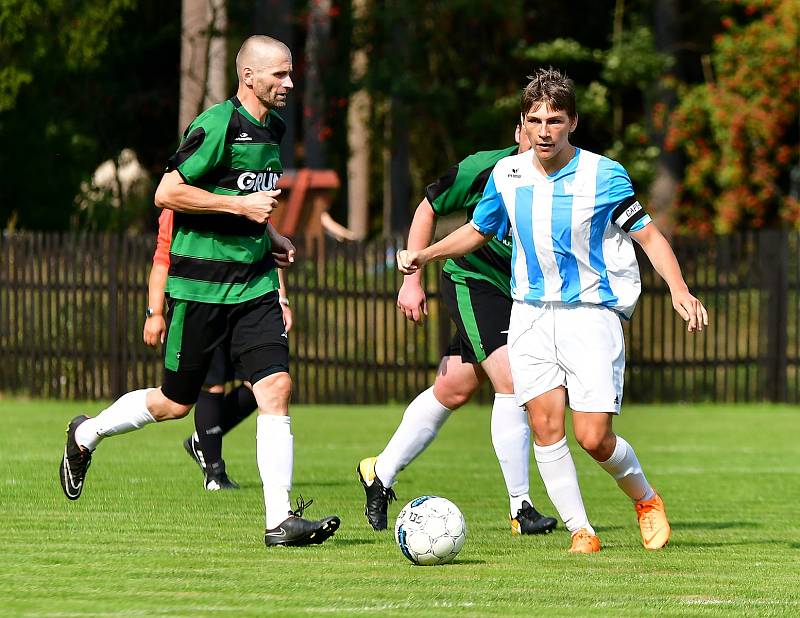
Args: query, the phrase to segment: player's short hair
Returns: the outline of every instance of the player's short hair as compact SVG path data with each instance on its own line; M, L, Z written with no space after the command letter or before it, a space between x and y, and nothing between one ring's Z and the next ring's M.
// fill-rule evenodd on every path
M530 81L523 91L520 103L520 111L523 116L529 112L534 105L544 103L553 110L566 112L572 120L577 116L575 91L573 81L562 72L557 69L550 67L537 69L533 74L527 77Z
M265 35L253 35L246 39L243 43L236 57L236 65L237 75L241 78L241 72L245 65L252 60L253 54L261 50L268 48L286 53L291 59L291 53L288 47L281 41Z

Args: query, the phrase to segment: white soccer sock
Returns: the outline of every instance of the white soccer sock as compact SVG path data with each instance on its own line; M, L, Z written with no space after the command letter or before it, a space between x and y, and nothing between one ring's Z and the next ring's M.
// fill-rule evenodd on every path
M420 394L407 406L402 420L391 439L377 459L375 466L376 475L387 488L393 485L397 474L419 455L432 441L451 413L451 410L443 406L436 398L433 393L433 386Z
M289 494L292 484L293 462L293 437L291 430L290 417L265 414L259 414L257 418L257 462L263 486L266 528L273 529L286 519L291 509Z
M598 462L617 482L620 488L635 502L640 500L652 498L655 494L644 474L632 446L620 436L616 435L617 440L615 448L610 458L603 462Z
M156 421L147 409L146 400L147 393L154 389L150 388L133 391L125 394L96 416L85 421L76 428L75 437L77 444L90 450L94 450L103 438L134 431Z
M535 443L533 448L539 471L550 499L568 530L573 533L584 527L593 535L594 531L589 523L578 484L577 474L565 436L557 443L547 446L541 446Z
M495 394L491 418L491 431L492 441L509 494L510 514L514 517L526 499L532 505L533 503L529 495L530 430L525 409L517 404L514 394L500 394Z

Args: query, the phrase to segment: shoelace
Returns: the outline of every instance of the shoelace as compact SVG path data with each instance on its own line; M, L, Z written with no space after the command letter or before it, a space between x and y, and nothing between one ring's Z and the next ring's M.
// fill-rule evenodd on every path
M311 499L306 503L300 494L296 500L296 509L292 511L292 514L297 517L302 517L305 510L307 508L313 503L313 499Z
M91 452L79 448L76 454L66 457L71 467L75 467L79 465L84 466L84 471L88 470L88 469L91 464Z
M654 517L652 516L655 505L651 503L637 503L636 506L639 521L643 523L649 532L655 530L656 524Z
M387 502L390 504L398 498L392 488L385 488L384 486L384 494L387 499Z

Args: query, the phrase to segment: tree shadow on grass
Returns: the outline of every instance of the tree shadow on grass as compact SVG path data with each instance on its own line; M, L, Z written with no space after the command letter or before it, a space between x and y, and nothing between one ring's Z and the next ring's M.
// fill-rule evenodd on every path
M628 526L616 525L604 525L602 526L593 526L595 530L598 534L609 531L620 530ZM561 529L564 530L563 526Z
M759 545L770 546L778 546L784 541L775 539L757 540L745 540L716 542L675 540L675 537L671 538L667 549L672 548L708 548L719 547L742 546L755 546Z
M716 530L721 529L744 528L760 528L765 526L757 522L747 521L730 521L726 522L710 521L669 521L673 530L679 530L684 529L688 530L695 529L712 529Z
M360 545L375 545L379 540L373 539L358 538L354 539L340 538L341 537L334 536L331 542L332 544L337 545L355 546Z
M293 483L293 495L297 494L295 490L302 489L307 491L311 491L315 488L328 487L338 487L350 485L354 485L352 483L344 481L321 481L315 482L301 482ZM253 482L244 482L240 484L240 489L262 489L261 483Z

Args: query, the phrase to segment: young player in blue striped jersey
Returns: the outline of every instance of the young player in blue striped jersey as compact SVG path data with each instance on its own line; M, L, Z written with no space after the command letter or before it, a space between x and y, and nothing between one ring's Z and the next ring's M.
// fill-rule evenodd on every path
M445 263L439 291L444 305L456 325L456 333L441 360L434 384L420 394L407 406L400 424L378 457L367 457L359 463L358 474L365 491L365 515L375 531L387 529L389 502L396 497L392 487L398 474L427 448L453 411L467 403L485 380L489 379L495 392L491 415L491 438L509 495L509 517L512 534L547 534L557 526L557 520L538 512L529 493L530 430L525 410L515 401L507 351L507 325L512 305L509 282L511 262L511 241L507 238L493 240L476 252ZM531 146L518 124L514 135L517 145L500 150L480 151L465 158L426 188L426 195L417 208L408 236L408 247L420 249L431 244L438 217L463 212L468 220L479 201L496 161L513 154L524 152ZM406 277L398 294L397 306L408 319L420 324L427 314L427 302L421 279L421 271Z
M535 435L534 454L550 498L572 536L571 553L594 553L601 549L600 541L588 520L565 434L565 404L569 401L576 441L608 472L634 503L644 547L658 550L668 543L671 531L662 500L649 483L631 445L612 431L613 416L619 413L623 395L624 345L620 318L630 319L640 292L640 277L631 239L636 240L669 287L674 308L688 324L689 332L702 330L709 320L703 304L690 294L673 251L635 197L628 174L619 163L573 146L569 139L578 122L573 83L557 70L541 69L533 75L521 98L521 119L532 146L531 152L501 159L495 167L471 222L425 250L399 252L398 267L408 275L429 261L460 255L474 250L493 237L513 234L511 292L514 300L508 334L509 357L517 401L527 409Z

